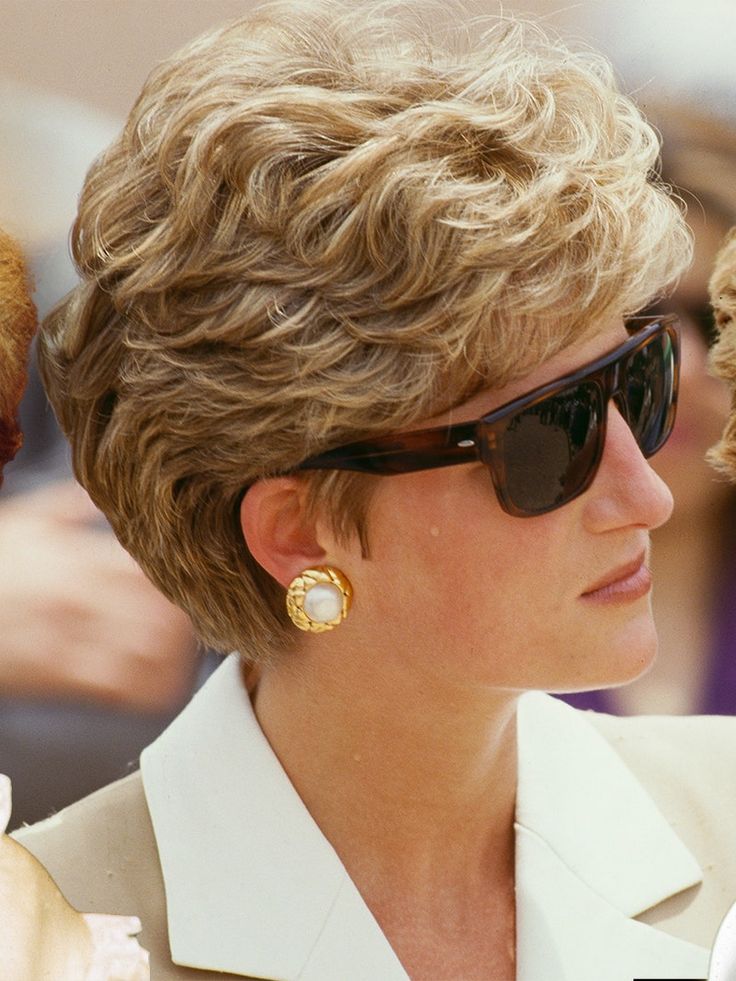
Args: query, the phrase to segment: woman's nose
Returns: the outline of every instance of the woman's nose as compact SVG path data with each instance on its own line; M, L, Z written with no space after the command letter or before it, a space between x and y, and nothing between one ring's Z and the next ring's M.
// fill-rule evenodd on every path
M606 441L599 469L586 498L584 516L584 522L590 530L598 532L633 526L651 530L665 523L673 511L673 497L667 485L652 468L643 455L627 423L613 402L609 403Z

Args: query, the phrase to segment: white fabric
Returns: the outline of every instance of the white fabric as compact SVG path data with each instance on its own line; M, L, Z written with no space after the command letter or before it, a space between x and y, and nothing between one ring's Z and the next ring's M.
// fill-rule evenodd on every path
M227 660L167 731L142 754L142 776L164 873L172 958L179 965L285 981L408 981L406 973L335 852L309 814L262 733L242 682L236 655ZM517 929L517 981L619 981L636 977L705 978L709 952L631 918L702 879L697 863L609 744L580 713L545 695L531 693L520 700L518 725L519 759L516 847Z

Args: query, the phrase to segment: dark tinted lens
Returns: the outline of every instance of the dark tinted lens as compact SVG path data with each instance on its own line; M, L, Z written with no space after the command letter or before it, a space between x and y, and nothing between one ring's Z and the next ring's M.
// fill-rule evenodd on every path
M584 382L520 411L511 418L502 438L507 497L519 509L529 514L540 513L560 505L580 491L591 473L598 451L603 405L602 393L594 382Z
M674 387L674 354L670 337L666 332L652 339L645 347L634 353L623 367L625 400L624 413L631 429L644 455L649 457L659 449L669 434L673 417L671 410Z

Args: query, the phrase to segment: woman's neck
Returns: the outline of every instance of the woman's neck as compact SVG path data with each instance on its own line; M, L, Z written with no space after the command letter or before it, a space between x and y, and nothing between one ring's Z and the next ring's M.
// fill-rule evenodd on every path
M454 691L403 672L388 673L377 651L373 657L345 657L324 672L325 659L300 652L292 662L266 670L255 694L255 711L265 734L313 818L338 853L349 874L410 976L418 980L444 976L474 979L515 975L514 822L517 762L516 751L516 695Z
M515 696L448 691L441 687L377 668L381 658L345 657L339 667L323 672L324 659L306 654L297 665L284 663L263 673L255 699L256 713L271 744L312 815L340 854L353 852L352 865L369 867L372 875L397 877L417 882L456 873L466 882L469 866L478 868L493 854L496 868L512 855L516 770Z

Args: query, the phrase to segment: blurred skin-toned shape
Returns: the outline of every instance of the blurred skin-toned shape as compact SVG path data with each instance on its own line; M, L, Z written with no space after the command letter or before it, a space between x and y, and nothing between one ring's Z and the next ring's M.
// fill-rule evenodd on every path
M14 555L13 563L0 566L0 689L6 695L77 700L142 712L172 712L189 694L197 664L197 647L188 618L153 588L138 566L101 523L101 516L86 494L75 482L55 482L4 501L0 513L0 541L3 552ZM27 542L40 543L37 549L28 549Z

